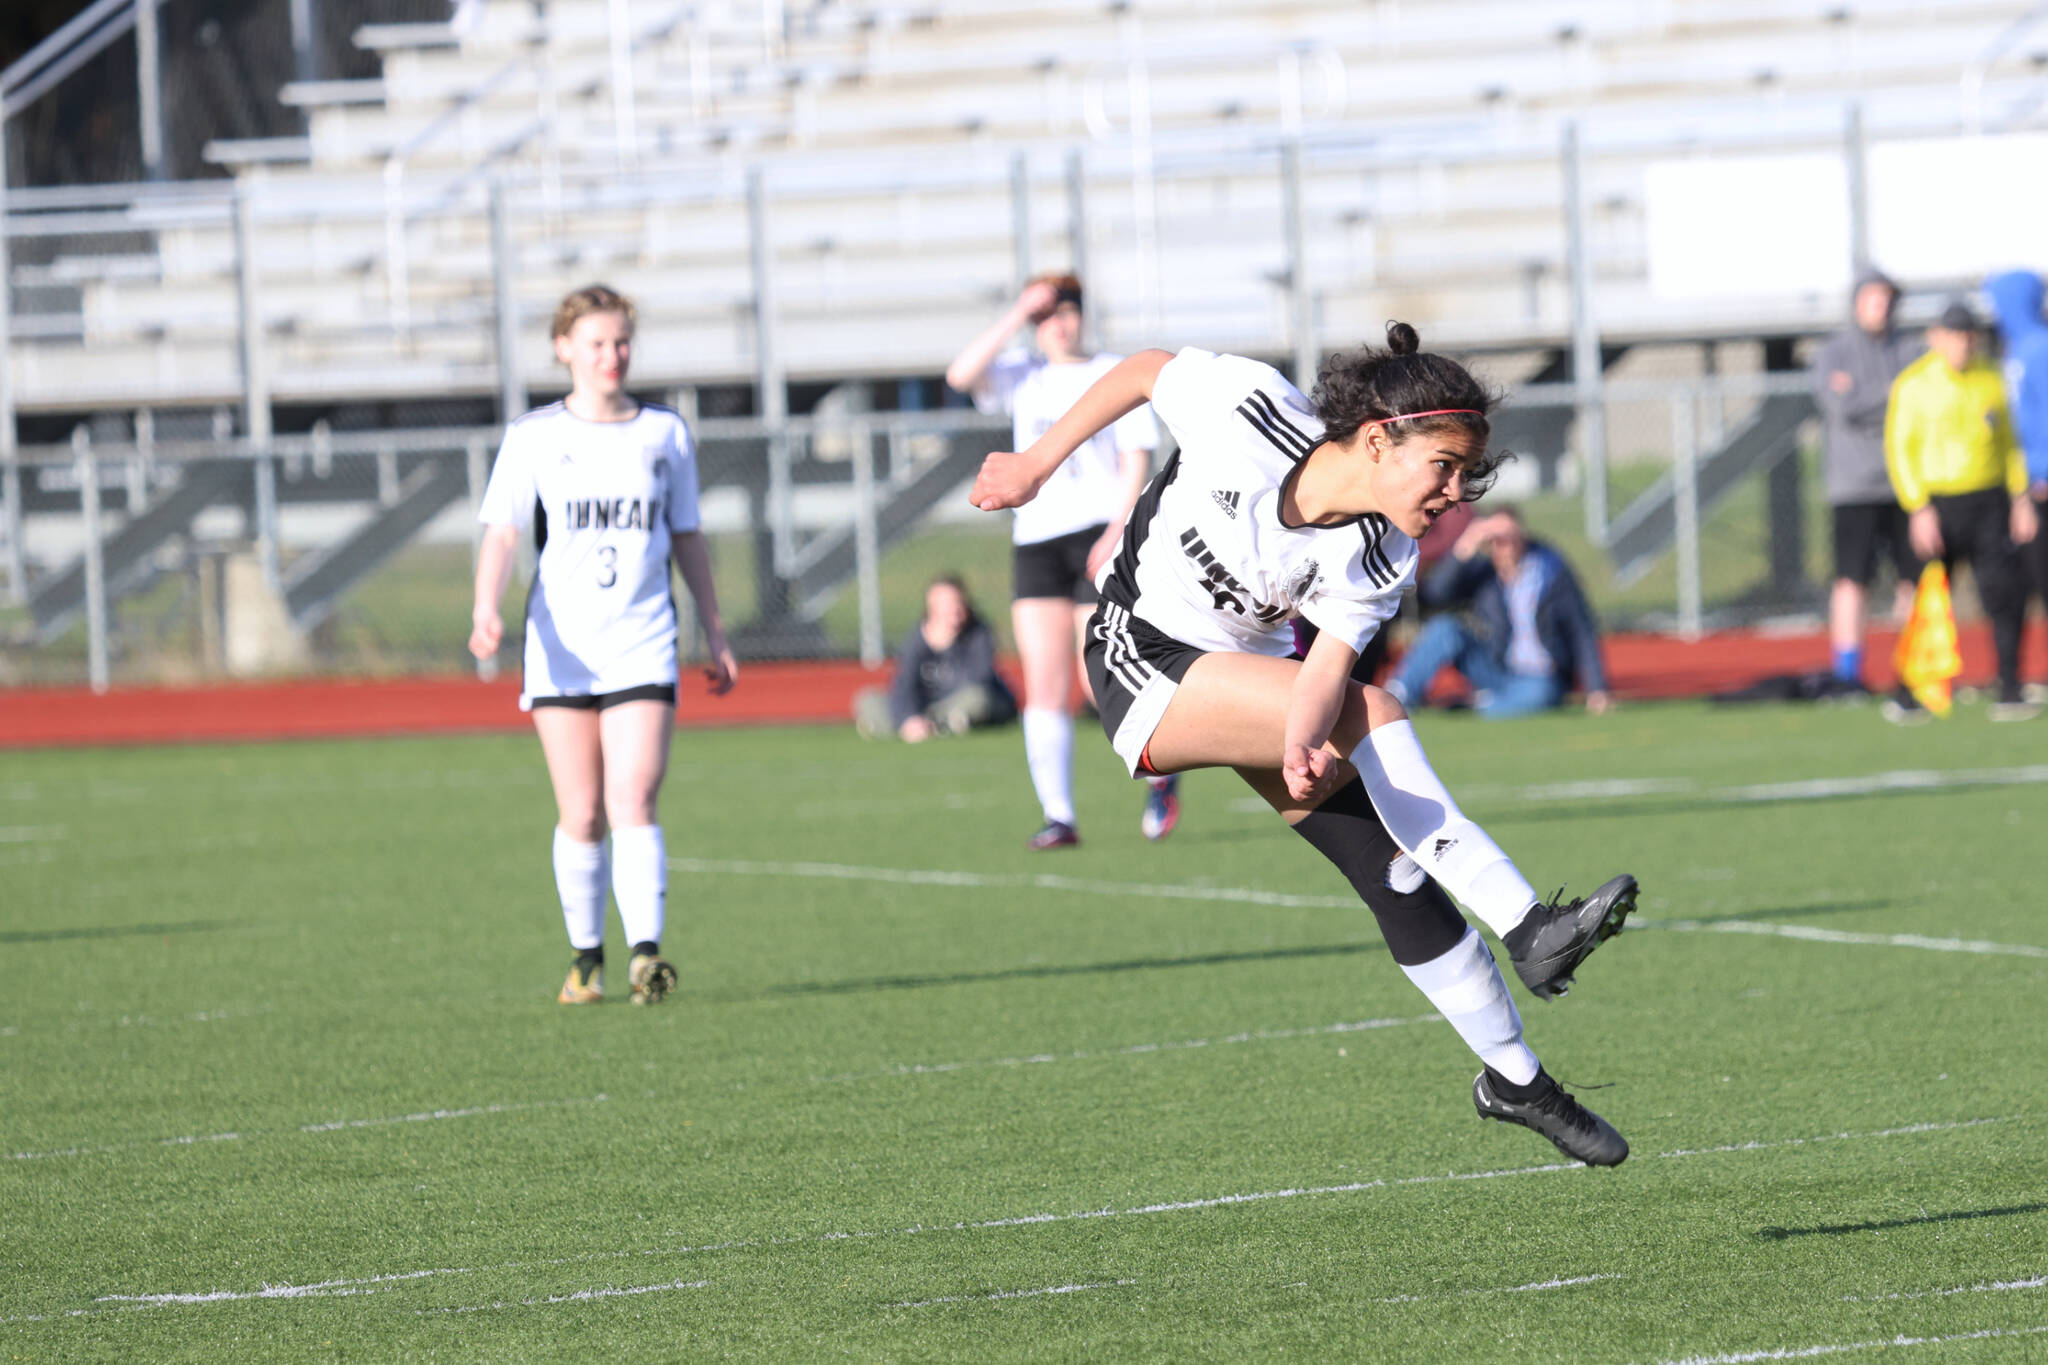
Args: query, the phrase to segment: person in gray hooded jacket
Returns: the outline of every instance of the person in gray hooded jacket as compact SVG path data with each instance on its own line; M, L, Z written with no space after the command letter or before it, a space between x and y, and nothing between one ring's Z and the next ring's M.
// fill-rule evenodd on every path
M1898 287L1881 272L1867 268L1858 274L1852 295L1851 323L1828 336L1815 353L1811 369L1815 398L1825 421L1824 483L1832 514L1835 572L1828 610L1833 673L1840 681L1860 687L1868 592L1881 554L1890 558L1899 577L1895 613L1902 620L1909 608L1920 565L1908 541L1906 516L1899 506L1887 474L1883 444L1887 406L1894 379L1925 348L1920 338L1895 331L1891 323Z

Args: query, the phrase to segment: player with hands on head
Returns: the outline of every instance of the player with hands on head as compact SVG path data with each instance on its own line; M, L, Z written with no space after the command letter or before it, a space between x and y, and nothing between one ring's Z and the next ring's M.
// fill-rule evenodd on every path
M678 621L669 586L672 560L691 592L707 646L706 682L713 696L731 690L739 672L723 628L699 513L695 448L689 427L673 409L639 401L625 390L636 318L632 302L600 284L565 296L552 324L556 356L569 370L572 386L567 398L528 413L509 424L478 513L484 528L477 562L470 651L481 660L495 658L505 632L499 608L522 532L531 527L539 558L526 609L522 708L532 712L559 811L552 849L556 883L575 960L557 999L566 1005L601 1002L606 889L613 892L631 949L629 976L633 1003L654 1004L676 985L676 970L661 954L668 866L657 803L670 752L678 676Z
M1390 323L1387 348L1333 355L1322 364L1311 402L1270 365L1198 349L1144 351L1119 362L1028 448L988 456L970 497L984 511L1027 505L1082 442L1147 400L1181 446L1133 509L1087 636L1086 659L1106 734L1132 774L1230 766L1346 877L1373 912L1395 959L1485 1064L1473 1090L1480 1115L1533 1128L1575 1159L1610 1166L1627 1157L1627 1142L1543 1071L1490 951L1449 899L1454 893L1502 938L1522 982L1541 999L1562 993L1580 964L1635 907L1636 880L1619 875L1587 898L1544 904L1497 844L1461 811L1429 764L1403 708L1390 694L1349 676L1361 649L1394 614L1415 573L1418 540L1448 509L1485 491L1502 457L1488 452L1490 395L1455 361L1419 351L1414 328ZM1291 658L1296 615L1318 628L1304 660Z
M1028 845L1041 851L1079 843L1072 787L1072 707L1075 685L1089 686L1079 667L1081 635L1096 600L1095 580L1120 541L1125 519L1149 476L1158 429L1141 405L1082 442L1075 455L1050 474L1039 498L1019 508L1013 523L1013 631L1023 674L1022 724L1028 766L1044 822ZM1010 413L1014 441L1020 448L1039 438L1119 357L1083 347L1082 283L1071 274L1050 274L1030 281L1009 309L961 351L946 371L948 385L971 396L982 411ZM1151 777L1140 829L1148 839L1164 839L1178 821L1177 777ZM1029 326L1038 352L1005 351L1011 337Z
M1430 572L1419 576L1419 601L1437 614L1428 619L1385 686L1406 707L1421 707L1435 675L1447 665L1462 674L1476 691L1475 709L1483 716L1501 719L1556 708L1576 685L1584 688L1586 710L1598 716L1612 708L1597 624L1575 573L1556 549L1531 538L1518 510L1508 507L1471 521Z

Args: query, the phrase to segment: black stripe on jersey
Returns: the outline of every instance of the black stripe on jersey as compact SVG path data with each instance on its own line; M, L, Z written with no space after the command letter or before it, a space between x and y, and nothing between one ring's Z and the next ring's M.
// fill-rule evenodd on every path
M1295 425L1271 395L1262 390L1254 390L1249 400L1261 410L1282 437L1298 443L1303 455L1310 453L1319 442Z
M533 419L560 412L565 410L565 402L561 400L557 401L529 411L514 418L507 424L508 428L521 424Z
M1291 443L1289 439L1281 435L1257 407L1249 399L1236 408L1236 412L1281 453L1292 462L1298 463L1307 453L1307 449Z
M1391 585L1397 577L1381 543L1390 526L1386 518L1379 513L1368 513L1359 522L1364 544L1362 559L1363 566L1376 585L1383 588Z
M1136 575L1140 549L1149 532L1164 491L1177 478L1182 453L1177 450L1163 468L1144 489L1127 519L1120 548L1103 591L1104 598L1127 608L1135 604L1138 594Z

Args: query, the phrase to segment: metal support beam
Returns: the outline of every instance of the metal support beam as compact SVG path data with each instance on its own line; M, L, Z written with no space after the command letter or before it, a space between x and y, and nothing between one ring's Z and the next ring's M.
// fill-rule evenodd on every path
M138 102L142 161L145 178L154 181L166 179L164 112L162 93L161 47L157 8L159 0L135 0L135 18Z
M1689 397L1675 396L1670 401L1673 453L1673 502L1677 568L1677 618L1679 634L1686 639L1698 639L1703 629L1703 601L1697 419L1693 401Z
M611 97L615 145L615 163L621 170L630 167L636 159L637 143L634 79L632 55L633 43L630 29L629 0L607 0Z
M1021 291L1025 282L1033 276L1029 162L1027 152L1020 149L1013 153L1010 165L1010 190L1012 217L1013 255L1013 296Z
M252 189L244 183L235 197L234 237L236 258L239 352L243 394L243 431L259 452L272 438L272 417L256 266L256 248ZM259 560L265 582L271 591L283 594L278 537L275 460L265 452L254 459L254 518Z
M514 285L516 260L509 219L508 191L502 180L492 180L489 196L491 255L496 336L496 355L500 421L508 424L527 409L527 393L519 363L519 312Z
M1289 296L1289 326L1295 384L1306 393L1312 387L1319 361L1319 350L1316 338L1313 291L1307 259L1307 236L1301 139L1295 136L1283 141L1281 153L1281 182Z
M7 232L7 183L8 153L6 124L0 121L0 537L4 537L10 600L19 605L27 600L26 556L23 544L24 521L11 364L11 267Z
M289 19L291 39L294 52L294 71L296 80L303 83L318 80L320 75L318 0L289 0ZM311 119L310 106L301 106L299 113L301 132L309 131Z
M97 465L91 451L89 430L83 423L73 430L74 470L79 483L84 529L85 592L87 615L89 682L94 693L106 693L110 684L108 645L108 603L103 551L103 533Z
M1850 233L1850 256L1852 270L1860 269L1871 263L1867 169L1867 143L1861 102L1851 101L1846 108L1844 134L1844 150Z
M750 166L746 180L753 293L757 400L757 414L768 430L768 466L762 506L753 518L759 615L770 619L786 616L789 609L788 581L794 554L792 460L788 420L787 380L777 342L777 300L768 193L762 166Z
M867 420L858 420L850 428L855 510L855 550L858 606L860 659L866 668L879 668L886 658L880 578L880 543L874 466L873 433Z
M1068 150L1065 161L1065 174L1068 220L1069 270L1086 284L1088 277L1088 259L1087 192L1084 161L1081 149L1077 147Z
M1575 120L1565 126L1561 153L1566 215L1568 264L1571 286L1573 361L1585 528L1588 539L1596 546L1605 546L1608 536L1607 460L1602 357L1594 303L1593 269L1589 244L1582 141L1579 126Z

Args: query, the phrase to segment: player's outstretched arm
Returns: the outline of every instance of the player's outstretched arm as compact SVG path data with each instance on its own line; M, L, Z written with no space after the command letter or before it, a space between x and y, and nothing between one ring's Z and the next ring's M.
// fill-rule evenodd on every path
M498 607L511 572L519 533L518 527L510 524L491 524L483 530L478 552L472 619L472 632L467 646L473 656L481 660L495 657L503 639L503 623Z
M1340 715L1358 653L1331 631L1321 631L1315 638L1293 684L1286 720L1282 772L1291 799L1312 805L1330 796L1351 774L1347 764L1327 747Z
M1150 399L1160 370L1173 358L1170 352L1154 349L1130 355L1102 375L1062 417L1024 452L994 452L985 459L969 500L986 512L1016 507L1030 501L1051 474L1085 441Z
M1012 337L1021 328L1037 321L1051 311L1057 300L1057 292L1050 283L1040 282L1026 287L1007 311L964 348L949 365L945 375L947 385L964 394L971 393Z
M710 663L704 670L711 694L722 695L731 690L737 681L738 667L725 635L709 559L708 547L701 530L674 533L671 546L672 555L696 606L696 613L705 637Z

